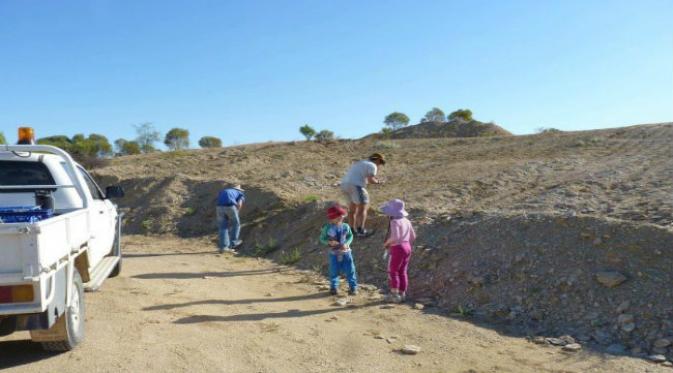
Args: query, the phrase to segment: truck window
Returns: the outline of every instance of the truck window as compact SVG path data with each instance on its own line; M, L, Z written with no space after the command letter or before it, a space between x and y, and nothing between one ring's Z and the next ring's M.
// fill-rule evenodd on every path
M93 180L91 176L86 171L81 168L78 168L78 170L84 179L91 194L94 200L103 200L104 198L103 194L100 190L97 185Z
M46 166L40 162L16 161L0 161L0 185L5 186L36 185L54 185L55 183L51 174Z

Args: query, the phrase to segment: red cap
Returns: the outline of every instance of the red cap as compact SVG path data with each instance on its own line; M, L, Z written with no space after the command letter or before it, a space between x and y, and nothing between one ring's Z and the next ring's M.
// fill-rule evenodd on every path
M335 219L339 217L342 217L347 215L347 210L342 207L338 205L335 205L328 208L327 213L327 218L330 219Z

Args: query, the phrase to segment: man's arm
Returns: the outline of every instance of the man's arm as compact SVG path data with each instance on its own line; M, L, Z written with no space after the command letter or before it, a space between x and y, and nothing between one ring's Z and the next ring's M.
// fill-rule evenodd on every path
M369 176L367 179L369 183L374 184L381 184L382 182L378 180L375 176Z

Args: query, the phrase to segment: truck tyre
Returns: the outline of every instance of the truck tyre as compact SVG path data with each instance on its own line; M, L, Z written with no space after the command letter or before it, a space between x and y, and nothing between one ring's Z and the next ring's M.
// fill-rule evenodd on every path
M117 277L121 272L122 266L122 258L121 247L120 249L119 256L119 260L114 268L108 277L111 278ZM114 249L117 245L119 241L119 236L117 232L115 235L115 239L114 239L112 252L114 252Z
M60 352L69 351L73 349L84 340L85 305L84 300L84 292L83 283L79 272L75 270L73 277L73 286L74 286L70 303L66 308L65 312L59 319L53 328L58 327L59 322L65 322L63 339L59 341L42 342L42 346L44 350L49 351Z

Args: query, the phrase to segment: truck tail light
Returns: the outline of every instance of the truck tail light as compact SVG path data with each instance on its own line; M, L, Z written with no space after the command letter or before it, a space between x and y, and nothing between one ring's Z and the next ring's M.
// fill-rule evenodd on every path
M0 304L7 303L19 303L32 302L34 299L34 290L32 285L17 285L15 286L0 286Z

